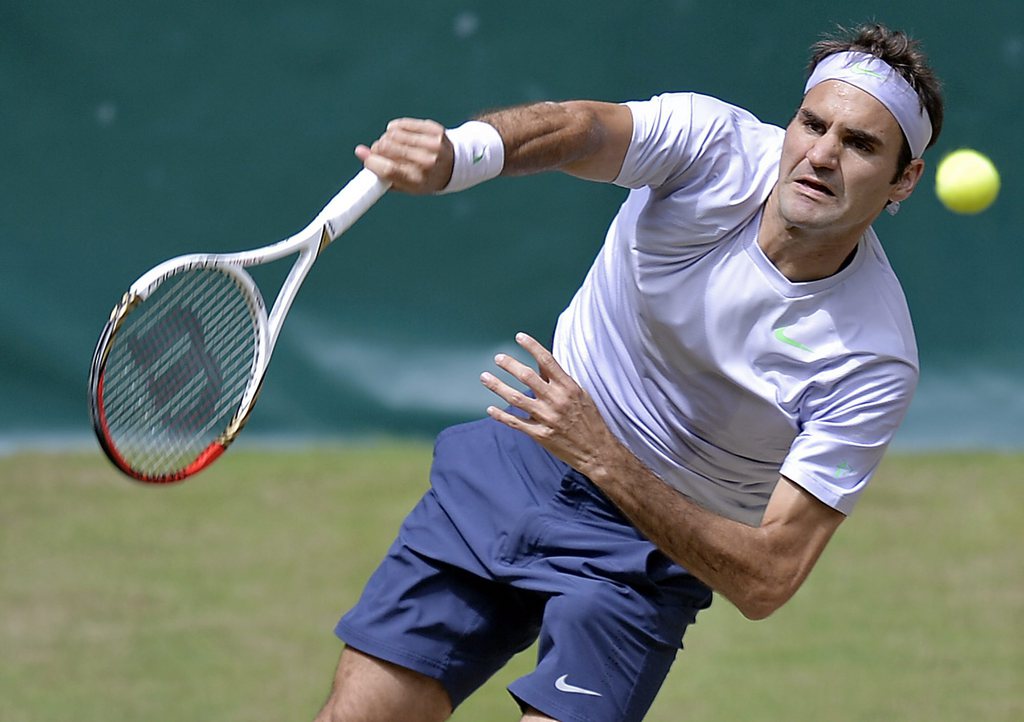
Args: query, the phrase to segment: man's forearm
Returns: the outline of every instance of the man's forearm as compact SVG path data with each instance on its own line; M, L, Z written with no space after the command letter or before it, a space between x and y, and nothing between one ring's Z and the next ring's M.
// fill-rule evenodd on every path
M732 602L748 617L759 618L766 616L788 598L784 581L779 579L781 555L772 555L770 536L763 529L748 526L710 512L684 497L655 475L624 447L616 443L615 448L589 469L581 469L633 523L638 529L671 558Z
M559 103L547 102L513 107L484 114L478 119L495 126L504 141L505 157L502 175L511 176L529 174L552 170L560 170L591 180L610 181L617 175L631 135L632 122L629 110L623 106L591 101L568 101Z

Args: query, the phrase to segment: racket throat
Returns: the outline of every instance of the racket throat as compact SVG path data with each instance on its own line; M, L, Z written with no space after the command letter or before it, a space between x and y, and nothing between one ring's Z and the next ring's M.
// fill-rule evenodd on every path
M267 357L263 358L262 367L258 369L259 378L252 387L252 391L247 391L243 397L242 404L238 412L232 419L223 433L214 443L220 445L224 450L228 447L241 431L249 419L253 409L262 389L267 367Z
M324 250L334 239L329 235L328 229L326 225L324 225L321 233L321 237L319 245L317 252L317 258Z

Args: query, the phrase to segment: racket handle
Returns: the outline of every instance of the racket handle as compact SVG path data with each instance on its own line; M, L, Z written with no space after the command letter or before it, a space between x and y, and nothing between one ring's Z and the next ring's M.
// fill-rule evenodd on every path
M345 231L390 189L390 183L382 180L370 170L364 168L344 186L319 214L317 220L323 224L331 242Z

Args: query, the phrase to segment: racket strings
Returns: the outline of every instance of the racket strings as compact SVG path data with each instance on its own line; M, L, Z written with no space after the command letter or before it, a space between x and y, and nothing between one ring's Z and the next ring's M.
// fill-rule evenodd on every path
M259 330L254 305L247 292L234 277L213 267L186 271L169 278L141 305L126 318L111 347L104 372L103 408L107 436L123 460L134 470L150 478L171 475L186 468L220 436L234 417L253 371Z

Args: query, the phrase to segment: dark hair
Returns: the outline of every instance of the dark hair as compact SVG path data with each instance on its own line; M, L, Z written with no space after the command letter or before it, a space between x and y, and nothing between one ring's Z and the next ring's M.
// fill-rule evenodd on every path
M918 94L923 108L928 114L932 127L932 135L927 147L934 145L942 129L944 111L941 84L931 67L918 41L911 38L904 32L892 30L880 24L870 23L851 30L839 26L834 34L825 36L811 47L812 56L808 68L809 75L819 62L827 56L843 51L865 52L876 56L896 70ZM896 180L900 177L912 158L908 142L905 137L898 165Z

